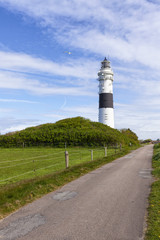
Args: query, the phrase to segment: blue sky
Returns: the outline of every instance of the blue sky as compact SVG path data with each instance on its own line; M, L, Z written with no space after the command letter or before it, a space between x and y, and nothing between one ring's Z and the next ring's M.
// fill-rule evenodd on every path
M98 122L98 90L97 73L100 68L100 63L105 57L109 57L114 74L114 91L115 125L116 129L129 128L136 132L140 139L150 138L155 139L160 138L160 106L159 102L160 96L160 2L156 0L125 0L121 2L117 0L107 1L97 0L88 1L80 0L44 0L0 0L0 130L1 134L45 123L52 123L64 118L82 116Z

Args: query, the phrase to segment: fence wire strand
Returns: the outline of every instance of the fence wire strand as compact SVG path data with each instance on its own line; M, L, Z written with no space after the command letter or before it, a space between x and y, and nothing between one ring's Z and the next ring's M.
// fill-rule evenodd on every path
M33 173L34 173L36 177L36 172L37 172L44 169L48 169L59 165L63 165L64 166L59 169L64 169L65 167L65 150L56 152L51 154L40 155L28 158L24 158L12 160L13 161L6 161L0 162L0 164L15 163L15 162L26 161L20 163L8 166L3 166L3 164L0 168L0 170L7 169L5 170L10 169L21 166L22 165L31 164L30 166L33 170L29 171L7 178L3 179L0 179L0 184L2 184L7 181L18 178L20 178L19 180L23 180L23 178L21 179L21 176ZM92 160L92 156L94 160L99 157L105 156L105 153L104 148L92 149L86 149L80 148L76 151L69 148L68 150L69 152L69 162L70 160L72 166L81 162L87 162ZM116 153L113 151L113 153L109 151L111 154L108 153L108 147L107 150L107 156L110 156ZM47 166L52 160L55 161L54 164ZM39 165L39 169L38 166L40 163L42 166L41 168ZM17 170L22 172L22 169ZM93 150L93 157L91 153ZM26 160L32 160L30 161L25 162L27 161ZM58 154L62 156L57 156ZM113 147L112 150L115 150ZM0 174L1 177L3 175L1 174ZM42 165L46 164L46 166ZM57 171L57 169L54 170ZM118 148L117 151L118 153ZM61 154L63 153L64 155Z
M17 160L7 161L0 162L0 164L3 163L8 163L16 161L29 160L35 159L38 158L47 157L52 155L56 155L60 153L63 153L65 151L60 151L62 152L57 152L53 154L42 155L29 158L25 158Z

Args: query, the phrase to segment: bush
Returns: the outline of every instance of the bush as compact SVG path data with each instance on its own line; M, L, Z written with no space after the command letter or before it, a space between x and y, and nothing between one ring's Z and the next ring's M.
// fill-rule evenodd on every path
M153 160L160 161L160 151L158 152L153 156Z
M21 131L12 134L0 135L0 147L17 147L30 146L28 147L37 146L42 146L46 145L51 146L60 147L64 146L66 141L68 146L99 146L120 144L124 145L128 145L132 144L135 145L139 145L138 138L135 133L134 133L129 129L122 130L121 132L108 126L98 122L93 122L87 119L81 117L71 118L61 120L53 124L46 124L40 125L36 127L31 127Z
M160 143L154 145L154 149L156 149L160 148Z

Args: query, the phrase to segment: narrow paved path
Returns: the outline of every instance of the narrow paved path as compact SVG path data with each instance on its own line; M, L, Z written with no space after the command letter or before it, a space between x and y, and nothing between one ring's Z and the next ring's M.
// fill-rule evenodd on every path
M22 208L17 212L3 220L0 224L0 239L7 240L58 240L138 240L143 239L143 230L147 205L147 200L149 193L152 180L151 173L151 161L153 150L153 146L149 145L136 150L131 153L84 176L66 185L57 191L53 192L34 202Z

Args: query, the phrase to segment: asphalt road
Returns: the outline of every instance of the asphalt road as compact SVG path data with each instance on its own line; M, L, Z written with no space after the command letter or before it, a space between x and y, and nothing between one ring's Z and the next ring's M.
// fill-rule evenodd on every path
M143 235L148 196L150 191L150 187L153 180L151 174L151 161L153 150L153 145L148 145L132 152L124 157L118 159L113 162L102 167L66 185L57 191L53 192L30 204L29 204L0 222L0 239L7 240L14 240L18 239L23 240L138 240L143 239Z

